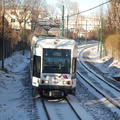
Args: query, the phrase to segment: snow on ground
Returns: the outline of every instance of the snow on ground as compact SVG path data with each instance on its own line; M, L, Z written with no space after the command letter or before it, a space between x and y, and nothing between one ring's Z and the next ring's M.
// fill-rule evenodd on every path
M87 55L85 63L92 69L90 70L92 70L97 73L97 74L103 76L101 77L107 80L107 81L119 88L120 88L120 62L118 61L112 60L114 59L109 59L109 57L104 54L104 53L103 51L103 56L104 57L100 58L100 50L99 52L97 47L93 47L89 49L90 48L88 48L85 53L82 54L85 54L86 57Z
M32 100L30 96L31 96L30 91L30 85L28 79L30 81L28 71L29 73L29 68L25 68L28 66L29 62L29 53L27 50L25 55L22 55L22 52L16 52L11 56L10 57L5 59L5 65L4 63L6 70L7 68L7 72L0 70L0 120L30 120L32 117L32 112L34 112L32 108L33 108L33 104Z
M98 93L85 82L84 81L83 79L78 76L76 77L82 82L77 82L76 92L76 96L79 102L79 103L87 112L88 113L92 116L93 120L120 120L120 115L118 113L120 112L115 112L117 111L119 111L115 109L115 111L114 110L114 106L111 105L111 107L108 101L102 96L100 94L98 97ZM87 120L86 118L85 120Z
M106 102L108 102L101 96L98 97L98 95L95 90L91 90L93 89L85 83L84 80L77 75L78 81L81 81L77 83L77 92L76 96L78 99L80 103L86 110L87 111L92 115L95 120L119 120L120 118L119 110L115 109L107 103L109 105L102 104ZM98 47L93 47L89 49L87 49L85 53L83 53L85 63L87 63L88 67L89 67L98 74L101 74L103 77L104 75L108 77L108 78L112 78L113 74L115 76L120 76L120 70L119 66L117 66L120 63L118 61L117 64L114 63L114 61L110 61L112 60L107 58L109 57L105 56L101 59L100 58L99 52L97 48ZM115 82L118 86L119 82L118 81L111 79L111 81L110 82L114 84ZM80 69L79 65L78 63L78 68ZM117 65L114 67L112 66L115 65ZM81 47L80 45L79 50ZM120 88L119 86L118 88Z
M103 54L101 59L100 57L100 49L98 52L98 45L96 43L96 41L93 41L86 44L82 44L85 42L83 42L80 44L78 45L85 47L86 45L86 47L92 44L92 43L95 44L97 45L95 47L88 48L86 51L87 51L87 54L85 53L87 56L88 63L92 64L94 66L98 69L103 73L107 75L109 77L120 77L120 62L109 58L109 57L104 54L104 50L102 53Z
M31 88L29 80L30 80L29 75L29 59L30 55L28 50L27 52L26 50L25 55L22 55L22 51L18 52L16 52L11 56L10 57L5 59L5 68L9 71L5 72L1 70L0 71L0 120L33 120L33 117L38 115L34 109L33 101L31 97ZM94 49L90 49L88 56L92 64L101 70L101 71L110 76L114 75L116 76L120 76L120 63L115 61L110 60L106 57L99 59L99 54L96 48L92 48ZM85 98L88 97L85 92L85 94L83 94ZM88 90L89 89L85 90L84 89L83 87L83 92ZM93 98L91 95L91 100L92 102ZM96 107L94 111L98 111ZM0 62L0 69L1 67L1 60ZM82 91L77 92L81 94ZM84 101L83 97L79 99L83 99L83 101ZM83 85L81 85L81 87L82 89ZM93 109L91 109L91 111L92 113ZM103 113L101 114L104 114L104 110ZM89 106L87 105L86 105L87 107ZM100 119L98 118L97 118L95 119ZM111 119L114 120L114 119L115 118ZM90 99L88 102L89 103Z
M8 71L13 72L23 72L21 71L25 69L24 68L28 65L29 61L28 57L29 59L29 51L26 51L25 57L22 53L22 51L18 52L12 53L14 54L10 57L6 59L5 60L5 69L6 67Z
M97 47L92 47L94 48L90 49L88 56L89 59L93 61L90 61L94 64L93 65L97 67L101 72L109 74L111 76L115 76L118 77L116 76L120 77L120 62L109 58L108 56L103 55L103 56L100 60L100 51L98 51Z

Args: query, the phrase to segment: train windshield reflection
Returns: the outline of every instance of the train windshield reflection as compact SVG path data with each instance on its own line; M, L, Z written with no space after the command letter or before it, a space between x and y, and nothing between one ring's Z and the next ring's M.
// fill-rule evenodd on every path
M71 57L71 52L70 50L62 49L44 49L43 52L44 53L43 56L44 61L43 64L43 72L46 73L64 73L69 74L70 72L70 67L71 59L70 55Z

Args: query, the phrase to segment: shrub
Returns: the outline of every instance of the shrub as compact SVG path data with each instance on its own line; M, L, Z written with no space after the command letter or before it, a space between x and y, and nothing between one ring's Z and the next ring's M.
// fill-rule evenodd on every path
M114 34L116 35L111 35L106 38L104 43L104 47L108 56L111 58L116 59L114 60L119 60L120 62L120 34Z

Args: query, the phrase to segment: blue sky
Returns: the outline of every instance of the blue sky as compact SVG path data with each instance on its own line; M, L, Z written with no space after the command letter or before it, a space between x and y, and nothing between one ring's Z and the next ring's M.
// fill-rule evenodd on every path
M93 7L98 6L98 5L108 1L109 0L71 0L69 1L76 2L79 4L80 11L83 11L89 9ZM56 2L60 0L46 0L48 4L53 4L54 5L56 3L58 3ZM91 13L94 12L94 11L99 9L100 8L93 10L90 11Z

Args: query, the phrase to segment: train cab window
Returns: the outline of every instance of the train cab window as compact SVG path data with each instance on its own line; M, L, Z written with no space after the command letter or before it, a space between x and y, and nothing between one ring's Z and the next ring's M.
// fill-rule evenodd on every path
M72 65L72 73L76 73L76 67L77 59L75 58L73 58Z
M64 73L69 74L70 72L71 55L71 51L70 50L62 49L44 49L43 52L43 72L46 73Z
M40 78L41 64L41 57L39 56L35 56L34 54L33 61L33 76Z

